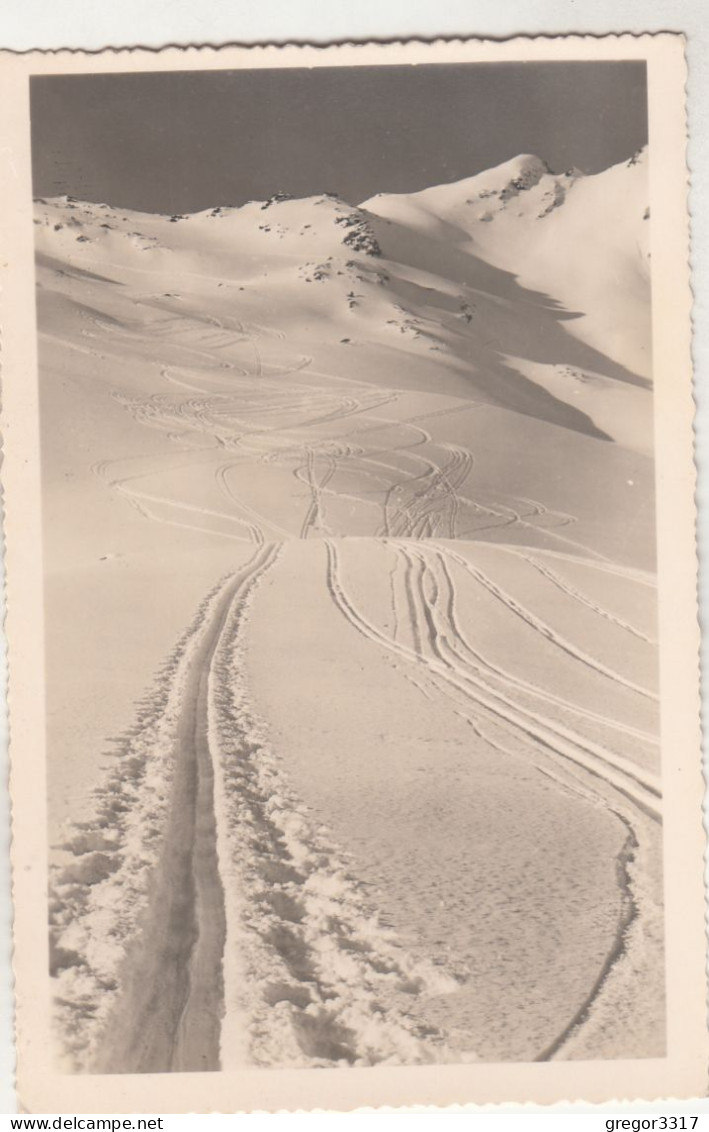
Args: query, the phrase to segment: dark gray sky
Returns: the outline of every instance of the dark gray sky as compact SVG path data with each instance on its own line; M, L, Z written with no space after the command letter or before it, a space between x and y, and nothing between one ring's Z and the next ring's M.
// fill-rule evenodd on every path
M559 173L574 164L586 172L596 172L626 158L647 142L645 63L631 62L477 64L39 76L31 80L34 192L37 197L64 194L156 213L189 212L220 204L239 204L284 190L298 197L332 190L354 204L378 192L404 192L466 177L524 152L535 153Z

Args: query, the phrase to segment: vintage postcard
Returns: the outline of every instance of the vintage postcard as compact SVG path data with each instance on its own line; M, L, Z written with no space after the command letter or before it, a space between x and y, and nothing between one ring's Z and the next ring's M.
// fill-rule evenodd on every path
M703 1096L708 1072L694 523L684 44L678 35L388 45L35 54L0 57L2 286L0 298L20 1103L33 1112L171 1112Z

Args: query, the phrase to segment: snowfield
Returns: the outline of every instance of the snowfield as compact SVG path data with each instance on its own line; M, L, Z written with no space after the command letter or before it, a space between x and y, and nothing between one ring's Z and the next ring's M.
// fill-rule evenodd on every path
M661 1056L664 1047L661 840L662 805L654 547L647 156L592 176L553 172L529 155L462 182L352 205L329 193L164 218L66 198L37 201L35 216L43 453L52 887L50 912L58 1058L68 1071L125 1072Z

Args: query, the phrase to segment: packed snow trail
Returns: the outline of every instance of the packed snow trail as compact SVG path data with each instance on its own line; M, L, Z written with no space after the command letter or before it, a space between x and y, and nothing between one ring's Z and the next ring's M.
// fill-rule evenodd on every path
M208 729L208 684L213 657L233 601L267 567L274 553L272 545L259 549L250 562L225 587L212 614L210 628L193 655L181 702L169 817L147 914L141 931L125 957L125 986L100 1044L94 1071L119 1073L215 1070L219 1068L219 1043L223 1003L222 959L225 937L224 895L217 860L212 757Z

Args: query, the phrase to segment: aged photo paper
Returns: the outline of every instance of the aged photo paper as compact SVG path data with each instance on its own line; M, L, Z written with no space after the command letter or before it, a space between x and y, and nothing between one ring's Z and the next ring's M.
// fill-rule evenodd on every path
M26 1112L178 1112L504 1102L599 1101L703 1096L707 1077L705 953L684 62L681 36L656 36L6 55L0 58L2 132L0 306L19 1099Z

